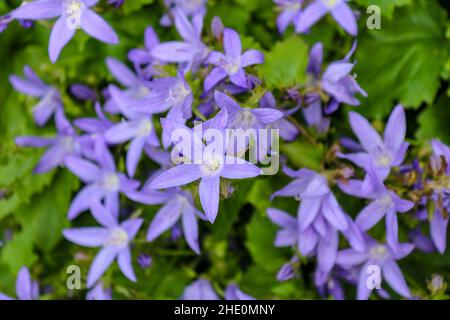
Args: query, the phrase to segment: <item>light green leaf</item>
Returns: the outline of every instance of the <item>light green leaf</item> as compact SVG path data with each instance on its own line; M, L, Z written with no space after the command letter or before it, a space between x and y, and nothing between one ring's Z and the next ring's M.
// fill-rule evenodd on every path
M408 108L418 108L423 102L432 103L440 85L440 76L448 56L449 43L445 36L446 24L446 14L436 1L416 0L413 6L397 9L394 20L384 23L381 30L369 30L360 37L360 45L357 51L357 63L356 70L359 84L367 91L369 98L362 101L361 112L371 116L381 118L390 112L395 103L399 102Z

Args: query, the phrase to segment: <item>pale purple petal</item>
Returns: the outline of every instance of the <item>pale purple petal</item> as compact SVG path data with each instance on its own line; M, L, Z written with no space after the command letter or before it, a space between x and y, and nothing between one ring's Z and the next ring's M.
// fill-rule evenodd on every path
M201 203L204 211L209 221L212 223L215 221L218 211L219 207L220 189L220 178L217 174L216 176L206 176L201 179L199 187L199 194Z
M347 229L348 225L346 217L343 211L333 194L330 193L323 202L322 209L322 213L327 220L337 229L342 231Z
M67 229L63 230L63 234L66 239L78 245L86 247L99 247L103 246L106 241L109 234L108 230L100 227L84 227L86 228L81 228Z
M119 144L127 141L133 138L137 135L139 128L134 122L124 121L118 124L117 124L110 128L105 132L105 138L107 142L114 144Z
M241 41L238 33L234 30L229 28L225 28L224 33L224 38L223 42L224 48L226 55L235 59L239 59L241 58L242 48Z
M65 163L66 167L73 173L79 177L82 181L86 183L90 183L100 178L102 173L98 166L93 163L77 157L71 156L66 158Z
M389 209L389 205L381 201L375 201L372 202L364 208L362 210L357 217L355 221L358 226L362 231L366 231L370 229L380 221L385 215Z
M112 263L116 257L118 253L118 249L114 247L108 246L101 249L94 259L89 270L87 278L87 287L90 288L94 285L97 280L99 279Z
M109 57L105 59L109 70L119 82L121 84L126 87L131 87L136 86L139 82L139 80L135 74L124 64L115 58Z
M398 105L391 114L388 121L384 134L384 139L386 146L390 150L395 154L400 148L404 141L406 133L406 118L404 110L402 106Z
M226 78L227 74L222 68L217 67L213 69L212 70L209 75L205 78L204 85L204 92L209 91L213 88L221 81Z
M137 166L142 154L142 152L146 143L146 137L137 137L132 140L128 150L126 160L126 164L127 172L130 177L133 177L135 173Z
M326 14L328 13L329 9L320 1L315 1L307 7L304 10L301 14L298 24L296 26L296 31L300 33L304 33L319 20Z
M342 2L342 3L338 5L331 10L331 14L338 23L351 35L356 36L358 32L358 30L355 16L352 11L350 7L344 2Z
M63 10L63 5L61 0L43 0L37 1L29 2L19 7L12 12L12 16L16 19L37 20L42 20L51 19L57 17L61 15Z
M90 204L91 204L93 200L99 201L102 195L102 194L96 186L86 186L76 195L72 202L68 212L68 219L71 220L75 218L82 212L90 208Z
M137 280L133 269L130 249L127 247L122 250L118 255L118 264L120 269L125 276L130 280L134 282Z
M143 219L137 218L133 218L135 219L131 219L124 221L125 222L121 223L121 227L126 231L128 235L128 239L130 240L134 239L143 223Z
M31 276L29 271L27 267L22 267L19 272L16 281L16 291L17 297L21 300L32 300L33 298L32 281Z
M147 235L147 240L152 241L158 237L164 232L170 228L177 222L180 217L181 213L181 202L174 200L169 202L164 206L160 209L152 221L149 228Z
M390 286L394 290L403 297L408 298L411 296L410 292L403 275L400 269L394 260L387 260L382 269L384 278L385 280Z
M268 208L267 210L267 214L270 220L275 224L279 226L284 228L288 228L293 226L296 227L297 225L297 221L294 217L283 211L275 208Z
M246 67L252 65L260 64L264 63L264 57L263 53L257 50L249 50L244 52L241 59L241 67Z
M306 199L302 200L300 205L298 209L298 220L300 232L301 232L308 228L314 220L319 212L319 210L322 204L322 202L321 198L312 198L310 199Z
M363 147L368 151L369 151L374 147L383 145L381 138L377 132L373 128L367 120L359 114L354 112L350 112L350 123L353 131L357 137Z
M103 18L91 10L85 9L81 16L81 28L88 34L94 38L106 43L111 44L118 44L119 40L115 32Z
M283 113L281 111L270 108L258 108L256 109L252 109L251 111L253 115L257 118L260 123L264 125L268 125L282 118L283 117Z
M229 163L224 164L220 173L221 176L228 179L239 179L250 178L255 177L261 174L261 169L256 166L252 164L247 162L246 164L238 164L240 163L232 164L227 164Z
M61 51L67 43L71 40L75 33L77 29L71 29L67 27L67 22L65 17L60 17L56 22L51 32L49 44L49 52L50 60L55 63L59 56Z
M184 236L190 248L196 253L200 255L199 241L198 238L199 237L198 232L198 222L194 212L193 207L189 205L185 205L182 214L182 224Z
M203 176L203 173L200 166L195 164L182 164L168 170L157 177L150 183L149 188L154 189L164 189L172 187L184 185L199 179Z
M445 219L443 218L442 213L437 209L434 213L433 217L430 222L430 234L434 244L438 250L441 254L445 252L447 240L447 229L449 218Z
M91 211L93 216L95 220L103 226L107 228L112 228L117 226L117 217L106 207L101 204L97 201L93 200L90 205Z

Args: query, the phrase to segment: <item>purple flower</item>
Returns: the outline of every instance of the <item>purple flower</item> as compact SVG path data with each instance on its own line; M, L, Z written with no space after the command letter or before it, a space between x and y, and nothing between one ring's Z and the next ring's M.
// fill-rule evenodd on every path
M180 9L176 9L172 11L175 18L175 25L178 32L184 41L174 41L162 43L155 46L151 51L151 55L158 60L171 63L178 63L185 72L190 71L194 72L203 64L209 53L209 49L202 41L201 36L203 25L203 15L199 14L194 16L191 23Z
M376 174L372 166L370 166L368 175L364 181L354 180L350 180L346 183L338 183L341 189L346 193L353 196L372 200L359 214L355 221L361 231L365 231L369 230L379 222L385 216L387 242L391 248L396 249L398 245L398 229L397 212L404 213L410 210L414 207L414 203L410 201L399 198L394 192L387 189Z
M356 41L350 51L343 60L337 61L330 64L322 75L323 51L323 47L322 43L316 43L310 51L309 60L307 71L311 78L311 85L317 90L321 90L330 96L330 100L324 109L324 114L330 114L336 111L341 103L356 106L361 103L353 96L358 93L367 97L366 93L357 83L354 76L350 74L354 66L349 60L356 48ZM330 119L323 116L322 107L322 101L320 92L313 91L305 96L306 107L304 110L304 115L307 122L310 126L315 125L321 131L326 131L329 126Z
M269 124L268 128L274 129L278 129L280 135L284 140L288 141L292 141L296 139L299 133L298 129L288 120L284 118L288 116L293 114L299 110L300 105L290 110L286 110L280 111L284 113L284 117L270 124ZM261 108L271 108L276 109L276 101L272 93L269 91L264 94L260 101L259 106Z
M166 171L151 181L149 187L153 189L166 189L172 187L185 185L200 179L199 190L200 201L204 211L209 221L213 223L218 213L220 193L220 178L235 179L240 179L254 177L260 175L261 171L258 167L242 159L226 155L225 150L217 141L212 142L207 145L203 145L202 138L192 131L172 120L163 119L162 123L163 129L170 133L177 129L182 129L194 140L192 145L194 152L189 154L190 150L185 150L184 145L181 146L185 153L182 155L186 158L187 162L176 166Z
M22 300L34 300L38 299L39 295L39 288L38 283L32 280L30 273L27 267L22 267L19 271L16 281L16 291L17 299ZM0 300L14 300L14 298L8 296L0 293Z
M87 293L86 298L86 300L100 300L98 301L105 300L112 300L112 295L111 288L109 287L105 287L103 283L100 281Z
M166 7L173 11L175 8L182 11L187 18L190 18L200 14L200 15L204 15L206 12L206 0L163 0ZM160 20L160 24L167 27L172 25L172 20L169 13L167 13L162 16Z
M69 219L75 219L81 212L90 208L93 200L98 202L104 200L107 208L114 214L118 214L119 210L119 193L127 194L136 190L139 186L139 181L128 179L125 175L116 171L116 167L112 156L104 144L100 141L96 145L95 155L97 164L77 157L67 157L66 162L67 168L81 179L86 185L74 198L69 209L68 216Z
M116 87L110 84L109 91L115 103L121 112L127 119L119 123L114 125L105 132L105 140L111 144L120 144L127 141L131 141L127 152L126 163L127 172L130 177L134 176L139 161L146 145L157 147L159 146L159 141L154 128L151 116L141 113L131 111L130 108L133 103L129 98Z
M202 213L195 208L193 199L191 194L185 191L179 190L170 190L164 194L153 190L145 189L145 191L130 193L129 198L143 204L152 205L164 203L164 206L157 213L149 227L147 234L147 241L153 241L163 233L176 225L177 222L181 219L183 227L183 233L187 243L195 253L200 254L197 216L205 219Z
M67 164L66 161L69 156L79 156L82 152L82 146L80 142L80 138L75 134L75 130L66 118L62 109L58 109L56 112L55 121L58 134L55 138L46 138L27 136L20 136L15 139L16 144L20 146L33 147L48 147L47 151L46 151L32 172L36 173L45 173L58 166L62 166Z
M282 266L279 270L277 274L277 280L281 282L283 281L287 281L295 277L295 267L298 266L299 261L297 257L293 257L290 261ZM295 223L295 227L296 225L296 221L294 221ZM278 232L279 235L282 232ZM272 220L275 224L276 222Z
M74 125L86 133L80 137L80 140L82 145L83 155L90 159L95 160L96 155L95 154L96 145L99 143L106 143L104 137L105 132L115 124L107 118L102 110L101 105L97 102L95 105L95 110L98 118L81 118L74 120Z
M14 18L10 15L12 14L7 14L3 16L0 16L0 33L2 33L7 28L9 24L13 19Z
M118 60L114 58L108 57L106 60L107 67L121 85L126 88L124 91L128 98L137 103L149 95L150 91L148 84L149 82L144 79L131 70L124 64ZM110 113L118 113L121 111L111 97L111 93L106 89L107 96L107 100L105 104L105 110Z
M275 246L280 247L293 246L298 243L298 224L297 219L293 217L287 213L281 210L274 208L267 208L267 214L270 220L275 224L281 228L277 233L275 240Z
M212 19L211 24L211 29L212 33L216 39L220 40L222 38L224 31L224 26L222 21L220 17L216 16Z
M219 296L216 293L212 287L209 281L205 279L199 279L194 282L190 285L186 287L180 299L183 300L220 300Z
M244 88L250 88L247 76L244 70L245 67L257 64L262 64L264 61L264 56L260 51L254 50L249 50L242 53L242 46L239 34L234 29L225 28L224 32L223 43L225 54L217 51L211 52L208 57L207 62L215 66L209 75L205 78L204 85L204 91L210 91L217 84L228 76L231 82L235 85Z
M40 98L39 103L33 107L33 114L35 122L40 126L45 125L58 108L62 108L63 107L60 94L57 89L46 84L39 78L29 66L25 66L24 71L25 79L15 75L10 76L10 81L15 90L34 97Z
M374 167L377 174L382 181L389 175L391 167L397 166L401 165L405 157L409 144L404 141L406 133L406 119L404 110L402 106L398 105L391 114L384 132L384 141L365 118L354 112L350 112L350 124L353 131L357 137L364 151L350 154L338 154L339 157L347 159L351 161L358 166L368 171L371 163Z
M161 74L161 71L157 68L163 64L163 63L153 58L151 54L152 49L159 44L159 39L156 33L153 28L150 26L145 29L144 40L145 48L143 49L139 48L130 50L128 54L128 59L133 62L137 70L139 68L141 74L147 79Z
M302 10L301 10L304 0L274 0L275 4L278 6L281 13L278 15L277 22L278 31L283 34L291 23L297 28L300 21L301 17Z
M226 300L255 300L255 298L241 291L237 285L233 284L229 284L226 289L225 292L224 296Z
M139 255L137 259L139 265L142 269L146 269L150 267L152 265L152 261L153 261L152 257L144 253L143 253Z
M274 211L272 209L269 216L276 224L281 225L283 229L277 236L276 243L283 246L288 245L292 245L296 239L300 253L304 256L312 256L317 254L318 266L321 272L326 273L330 272L335 263L338 247L338 231L341 231L353 247L360 251L365 250L364 241L361 232L354 224L352 220L347 216L339 205L335 197L329 188L325 177L306 169L302 169L296 172L286 169L286 173L290 176L296 179L280 190L273 194L273 196L294 197L301 201L298 211L297 228L295 228L293 218L279 210Z
M282 112L271 108L258 108L254 109L248 108L243 108L234 100L224 93L216 91L215 94L215 100L218 106L228 111L228 128L233 129L241 129L245 130L250 129L258 129L265 128L269 125L282 118L283 114Z
M147 97L133 107L132 110L145 113L159 113L168 111L167 118L183 124L192 117L192 105L194 97L191 89L189 85L185 80L184 73L180 71L177 77L171 77L155 79L148 86L153 90ZM167 148L170 144L170 138L167 134L163 134L162 138L164 147Z
M63 230L64 237L75 244L87 247L101 247L101 249L94 259L90 268L87 278L87 287L90 289L109 267L116 258L120 269L125 276L130 280L134 282L137 280L133 270L131 254L129 244L134 238L142 225L143 219L129 219L119 224L117 221L118 212L111 211L96 201L92 201L90 206L92 211L93 216L103 227L88 227L67 229Z
M93 89L86 85L82 84L72 84L69 89L72 95L78 99L84 101L95 101L98 99L97 94L94 89Z
M411 294L401 271L396 262L409 254L414 249L413 245L405 243L399 245L397 250L393 250L387 245L381 244L371 239L367 239L367 250L362 252L358 252L353 249L346 249L339 252L336 261L338 265L345 269L359 267L359 272L357 288L357 299L362 300L367 300L373 289L370 289L369 277L373 272L368 267L379 268L385 281L389 284L392 289L405 298L409 298Z
M349 0L316 0L308 6L305 7L296 26L296 31L300 33L304 33L324 16L328 13L330 13L339 25L352 36L356 36L358 32L356 18L348 4L346 2Z
M448 165L450 162L450 148L435 138L431 142L433 152L433 156L431 160L431 166L437 173L436 181L433 188L434 192L430 199L435 203L435 209L430 222L430 233L432 241L440 253L444 253L446 248L447 236L447 228L449 221L448 213L450 212L450 190L449 186L450 168Z
M41 20L46 20L59 17L54 26L50 35L49 50L50 59L53 63L57 60L62 49L73 37L77 29L81 28L89 35L103 42L111 44L117 44L119 40L113 29L109 26L105 20L89 8L97 4L98 0L37 0L25 4L16 9L11 13L14 19Z

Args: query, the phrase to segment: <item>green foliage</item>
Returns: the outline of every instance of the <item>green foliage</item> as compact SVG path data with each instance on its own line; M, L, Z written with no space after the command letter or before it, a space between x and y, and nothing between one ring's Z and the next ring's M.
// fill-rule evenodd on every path
M288 88L303 82L306 78L306 74L305 72L308 61L308 47L299 36L294 36L275 44L270 52L265 55L265 63L259 67L259 74L268 86L271 89L280 88Z
M366 90L369 96L364 102L364 108L361 108L361 112L372 117L382 117L388 114L395 102L399 102L408 108L417 108L424 102L432 104L440 85L440 79L444 65L448 57L449 43L445 36L446 24L446 14L436 1L415 0L413 5L400 8L396 11L395 19L383 22L381 30L368 30L360 36L359 47L356 55L358 63L356 69L359 84Z

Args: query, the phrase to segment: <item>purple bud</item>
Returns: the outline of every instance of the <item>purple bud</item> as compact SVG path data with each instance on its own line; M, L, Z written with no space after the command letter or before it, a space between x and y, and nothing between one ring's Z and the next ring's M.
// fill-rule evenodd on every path
M126 0L109 0L108 3L109 4L113 5L117 8L121 6L124 2Z
M33 27L34 25L34 23L30 20L19 20L19 22L22 26L23 27L27 29Z
M277 274L277 280L281 282L282 281L286 281L292 279L295 275L294 267L293 266L292 262L290 262L285 264L284 264L280 269Z
M212 32L214 36L216 39L220 39L222 37L224 30L224 26L220 18L221 17L216 16L212 19L211 26Z
M70 86L70 91L73 96L80 100L87 101L95 101L97 98L96 92L94 90L87 86L82 84L72 84L74 85Z
M179 223L178 223L174 225L171 230L171 237L173 241L175 241L179 239L182 235L182 231L181 227Z
M138 263L142 269L145 269L150 267L152 263L152 257L144 253L143 253L139 255L137 259Z

